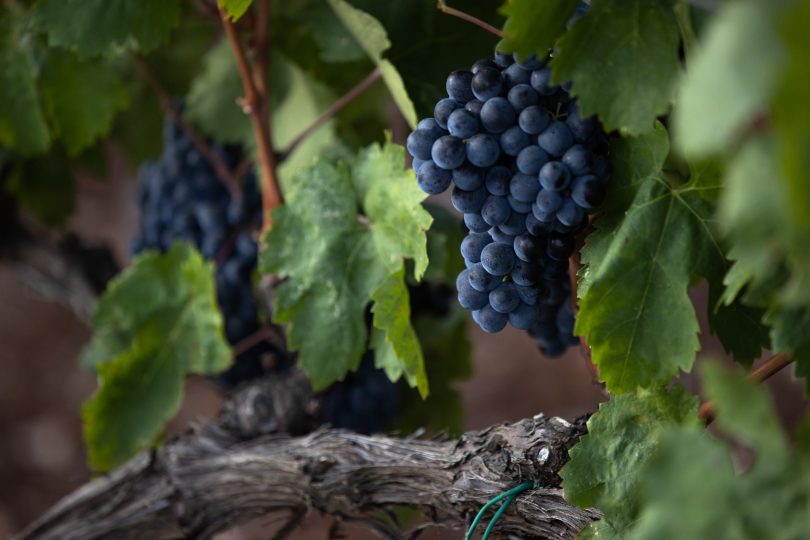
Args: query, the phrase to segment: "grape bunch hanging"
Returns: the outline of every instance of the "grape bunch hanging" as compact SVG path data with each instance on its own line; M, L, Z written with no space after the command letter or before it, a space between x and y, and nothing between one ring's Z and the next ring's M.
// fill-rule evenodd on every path
M447 97L436 103L433 117L421 120L406 141L420 188L430 194L440 194L452 185L451 204L462 214L469 233L460 245L466 266L457 279L458 302L471 312L474 320L486 332L498 332L508 324L527 331L535 338L543 354L556 357L577 341L573 335L574 316L571 304L571 287L568 275L568 260L575 248L575 235L587 225L587 214L602 202L609 177L605 135L594 118L582 118L565 85L553 87L548 63L533 56L521 62L512 55L496 51L494 59L477 60L470 70L452 71L446 82Z

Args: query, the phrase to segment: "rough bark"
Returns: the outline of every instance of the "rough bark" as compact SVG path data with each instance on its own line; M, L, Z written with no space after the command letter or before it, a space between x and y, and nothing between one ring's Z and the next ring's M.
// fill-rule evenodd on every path
M562 500L558 473L575 441L585 432L584 419L572 424L559 418L536 417L470 432L455 440L424 440L412 437L370 436L323 428L303 436L267 432L281 430L305 433L317 419L317 404L303 375L295 373L285 378L271 378L242 390L226 405L218 422L198 425L158 450L141 453L123 466L73 492L15 538L22 540L172 539L207 538L247 520L278 511L298 515L314 510L342 519L362 522L387 539L402 537L391 517L382 511L399 505L420 508L429 522L456 529L464 528L482 505L505 490L527 480L539 481L541 487L518 497L495 530L528 538L567 539L600 515L596 511L579 509Z

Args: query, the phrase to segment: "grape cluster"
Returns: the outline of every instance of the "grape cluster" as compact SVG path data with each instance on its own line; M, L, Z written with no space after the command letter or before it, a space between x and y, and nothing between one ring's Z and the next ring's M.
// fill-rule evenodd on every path
M451 203L463 216L469 233L460 246L467 267L457 278L458 303L472 311L474 321L487 332L498 332L508 324L530 332L543 352L551 357L562 354L567 346L574 343L568 260L575 248L575 235L587 225L587 216L604 198L608 174L605 136L595 118L582 118L565 85L553 87L547 62L533 56L521 62L511 54L496 52L493 60L478 60L470 70L453 71L446 81L447 96L436 104L433 118L422 119L406 141L420 188L430 194L440 194L453 185Z
M244 177L241 198L233 198L217 177L212 168L177 124L167 121L164 127L164 150L159 161L147 163L141 167L138 200L141 211L140 231L132 240L131 250L134 254L146 249L167 250L175 240L186 241L196 246L206 258L216 260L218 264L216 276L218 302L224 318L226 335L230 343L236 343L259 330L258 311L251 284L251 276L257 265L257 244L253 235L261 223L261 199L255 177L251 172ZM231 368L220 376L221 382L229 386L262 374L261 355L269 352L269 344L263 343L238 356ZM214 150L227 166L234 168L239 159L239 151L215 146Z

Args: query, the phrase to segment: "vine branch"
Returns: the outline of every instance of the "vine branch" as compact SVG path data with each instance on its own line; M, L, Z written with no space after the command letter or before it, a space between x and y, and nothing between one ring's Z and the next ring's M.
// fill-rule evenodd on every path
M503 32L497 28L482 20L472 15L457 9L448 6L444 0L437 0L437 9L446 14L459 18L483 29L500 38L503 38Z
M217 177L233 197L241 197L241 191L235 176L204 139L185 119L149 65L142 56L135 54L134 59L136 64L139 68L147 82L153 90L157 97L161 108L167 116L171 118L183 131L206 161L210 164Z
M497 532L554 540L573 539L580 529L601 517L597 511L580 509L563 500L558 472L568 458L568 451L585 431L585 418L573 423L543 415L468 433L455 440L421 440L413 437L365 436L342 430L321 429L299 437L278 433L307 431L312 425L312 393L305 376L296 371L287 376L272 376L246 387L225 404L219 422L199 425L155 451L141 453L126 464L71 493L19 535L15 540L131 540L144 538L179 539L185 538L206 539L254 517L281 512L296 515L316 510L340 520L360 523L388 539L404 537L378 514L397 505L421 509L427 520L443 527L463 529L484 503L506 490L528 480L538 482L543 486L520 497L498 523Z
M375 68L359 83L340 98L317 118L288 144L285 150L279 154L279 159L282 160L290 156L303 141L321 126L361 95L377 81L382 77L379 68Z
M255 82L255 75L257 71L263 73L263 68L252 71L251 67L233 23L224 9L220 7L220 16L226 36L231 46L245 94L241 102L242 109L249 116L253 132L257 142L257 150L259 159L264 219L264 232L272 226L271 210L283 203L283 199L276 174L276 164L269 127L269 114L262 114L269 111L267 104L267 95L258 92Z
M788 353L782 353L772 356L751 372L748 377L751 381L762 382L768 379L792 363L794 360ZM699 418L709 424L714 420L715 405L713 401L707 401L701 405L699 412Z

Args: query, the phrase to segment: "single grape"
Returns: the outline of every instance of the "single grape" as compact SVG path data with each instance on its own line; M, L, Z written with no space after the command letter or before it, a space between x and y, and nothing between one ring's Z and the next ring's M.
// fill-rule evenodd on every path
M520 259L526 262L534 262L540 259L543 254L543 249L545 245L542 239L536 237L529 234L523 234L515 237L513 246L516 256Z
M534 286L541 279L541 269L537 264L528 262L515 258L514 265L510 275L514 283L521 286Z
M480 262L474 264L469 268L468 279L471 286L476 290L480 292L489 292L498 287L501 282L501 279L488 273Z
M464 258L474 263L481 261L481 254L484 247L492 243L493 241L489 234L485 232L486 233L470 233L461 241L461 253Z
M514 60L512 54L498 51L495 51L494 56L494 63L501 68L505 68L513 64Z
M448 133L445 130L441 128L434 118L430 117L422 119L417 125L416 128L418 130L426 131L433 136L434 140Z
M519 112L531 106L535 106L539 103L540 97L536 91L529 84L517 84L510 89L507 96L509 102L515 110Z
M464 308L470 310L477 310L487 306L489 302L487 293L475 290L470 284L468 279L457 282L458 287L458 300L460 305Z
M425 161L419 168L416 175L419 187L428 194L439 194L445 191L449 186L451 182L451 175L450 171L440 168L432 161Z
M525 218L526 214L520 213L513 211L505 223L498 226L498 229L502 232L511 236L515 236L521 234L526 231L525 226Z
M502 97L494 97L484 102L480 114L481 125L490 133L500 133L514 125L516 118L516 114L514 109L506 99Z
M535 236L542 236L547 232L546 225L535 217L532 210L532 212L527 214L525 218L525 227L527 231L531 234Z
M543 132L538 135L537 142L539 146L551 155L555 157L559 157L563 155L568 148L573 144L574 138L567 124L559 121L555 121L550 124Z
M477 99L473 99L465 104L464 109L471 113L478 119L480 118L480 113L483 106L483 102Z
M519 84L527 84L530 80L531 72L525 69L518 64L512 64L502 72L503 77L506 88L511 88Z
M458 70L452 72L448 77L446 83L446 88L448 96L458 102L466 102L474 98L471 88L471 84L473 77L473 72L465 70Z
M463 190L456 186L451 193L451 202L454 208L460 212L464 213L479 212L488 196L488 192L484 188L480 188L470 191Z
M502 276L508 274L513 268L515 264L515 256L511 245L499 243L490 243L485 246L481 253L481 262L485 270L491 274L497 276Z
M512 178L512 174L509 169L503 166L496 166L491 169L488 172L485 179L485 185L488 192L493 195L502 196L506 196L509 192L509 184Z
M537 135L547 128L551 122L551 115L541 107L532 105L525 108L520 112L518 121L520 129L524 132L531 135Z
M468 163L465 163L452 170L452 180L456 187L468 191L476 190L484 185L484 174L482 170Z
M475 62L472 67L471 71L474 75L478 73L481 69L485 68L489 68L494 69L499 71L499 66L493 61L489 59L480 59Z
M481 209L481 214L485 222L492 226L496 226L502 224L509 218L511 211L507 199L504 197L489 195L485 201Z
M543 149L536 145L530 145L523 149L518 155L516 161L517 168L522 173L528 175L537 175L541 168L549 159L549 155Z
M477 116L465 109L457 109L452 112L447 121L448 129L451 135L463 139L468 139L478 132L479 124Z
M552 211L547 211L542 208L535 202L532 206L532 213L533 217L548 227L551 223L556 221L556 210Z
M573 176L581 176L587 174L591 171L591 153L583 146L579 144L575 144L568 149L562 157L561 161L570 171Z
M529 82L533 89L543 96L552 96L557 91L557 87L551 84L551 70L547 67L532 71Z
M584 210L576 204L572 199L565 199L562 204L556 215L558 221L559 221L564 225L571 227L577 226L584 218Z
M500 94L502 90L504 81L499 69L490 67L483 67L477 71L472 79L471 86L472 92L477 99L481 101L485 101Z
M489 167L495 163L500 152L499 146L496 140L490 135L479 133L469 138L467 142L466 155L469 162L478 167Z
M575 248L575 244L573 236L565 234L554 233L548 236L546 251L549 257L558 261L567 260L573 253Z
M509 282L504 282L499 285L489 293L489 302L493 309L501 313L507 314L516 308L520 303L520 299L514 285Z
M543 188L538 193L535 202L538 207L544 214L556 212L562 204L562 197L559 192Z
M511 194L507 196L507 200L511 209L513 213L521 214L521 221L524 215L531 212L532 202L526 202L520 201L511 195Z
M592 174L575 178L572 186L571 197L578 206L586 210L589 210L599 205L604 200L605 192L605 184Z
M540 187L537 177L532 175L519 173L513 176L509 186L510 194L517 200L530 203L537 197Z
M496 333L502 330L506 325L508 321L508 316L493 309L489 304L480 309L476 317L476 321L485 332L492 333Z
M413 157L424 160L431 159L431 148L438 137L434 136L433 131L418 129L409 134L407 138L406 145L408 151Z
M541 168L538 176L540 184L544 190L561 191L567 188L571 179L571 174L568 168L562 162L556 161L550 161Z
M472 212L470 213L465 213L463 220L465 225L470 232L481 233L485 232L490 229L490 225L486 223L478 212Z
M436 103L434 110L434 118L439 127L445 131L447 128L447 122L451 113L462 105L450 98L445 98Z
M529 136L518 126L513 126L502 133L500 137L500 144L501 148L506 155L515 156L524 148L529 145Z
M523 330L527 330L537 323L539 320L539 310L536 306L525 303L521 301L519 305L509 313L509 323L515 328Z
M436 140L432 146L431 151L431 157L434 163L439 167L449 170L453 169L459 166L464 162L465 156L465 146L463 141L459 138L448 135Z

